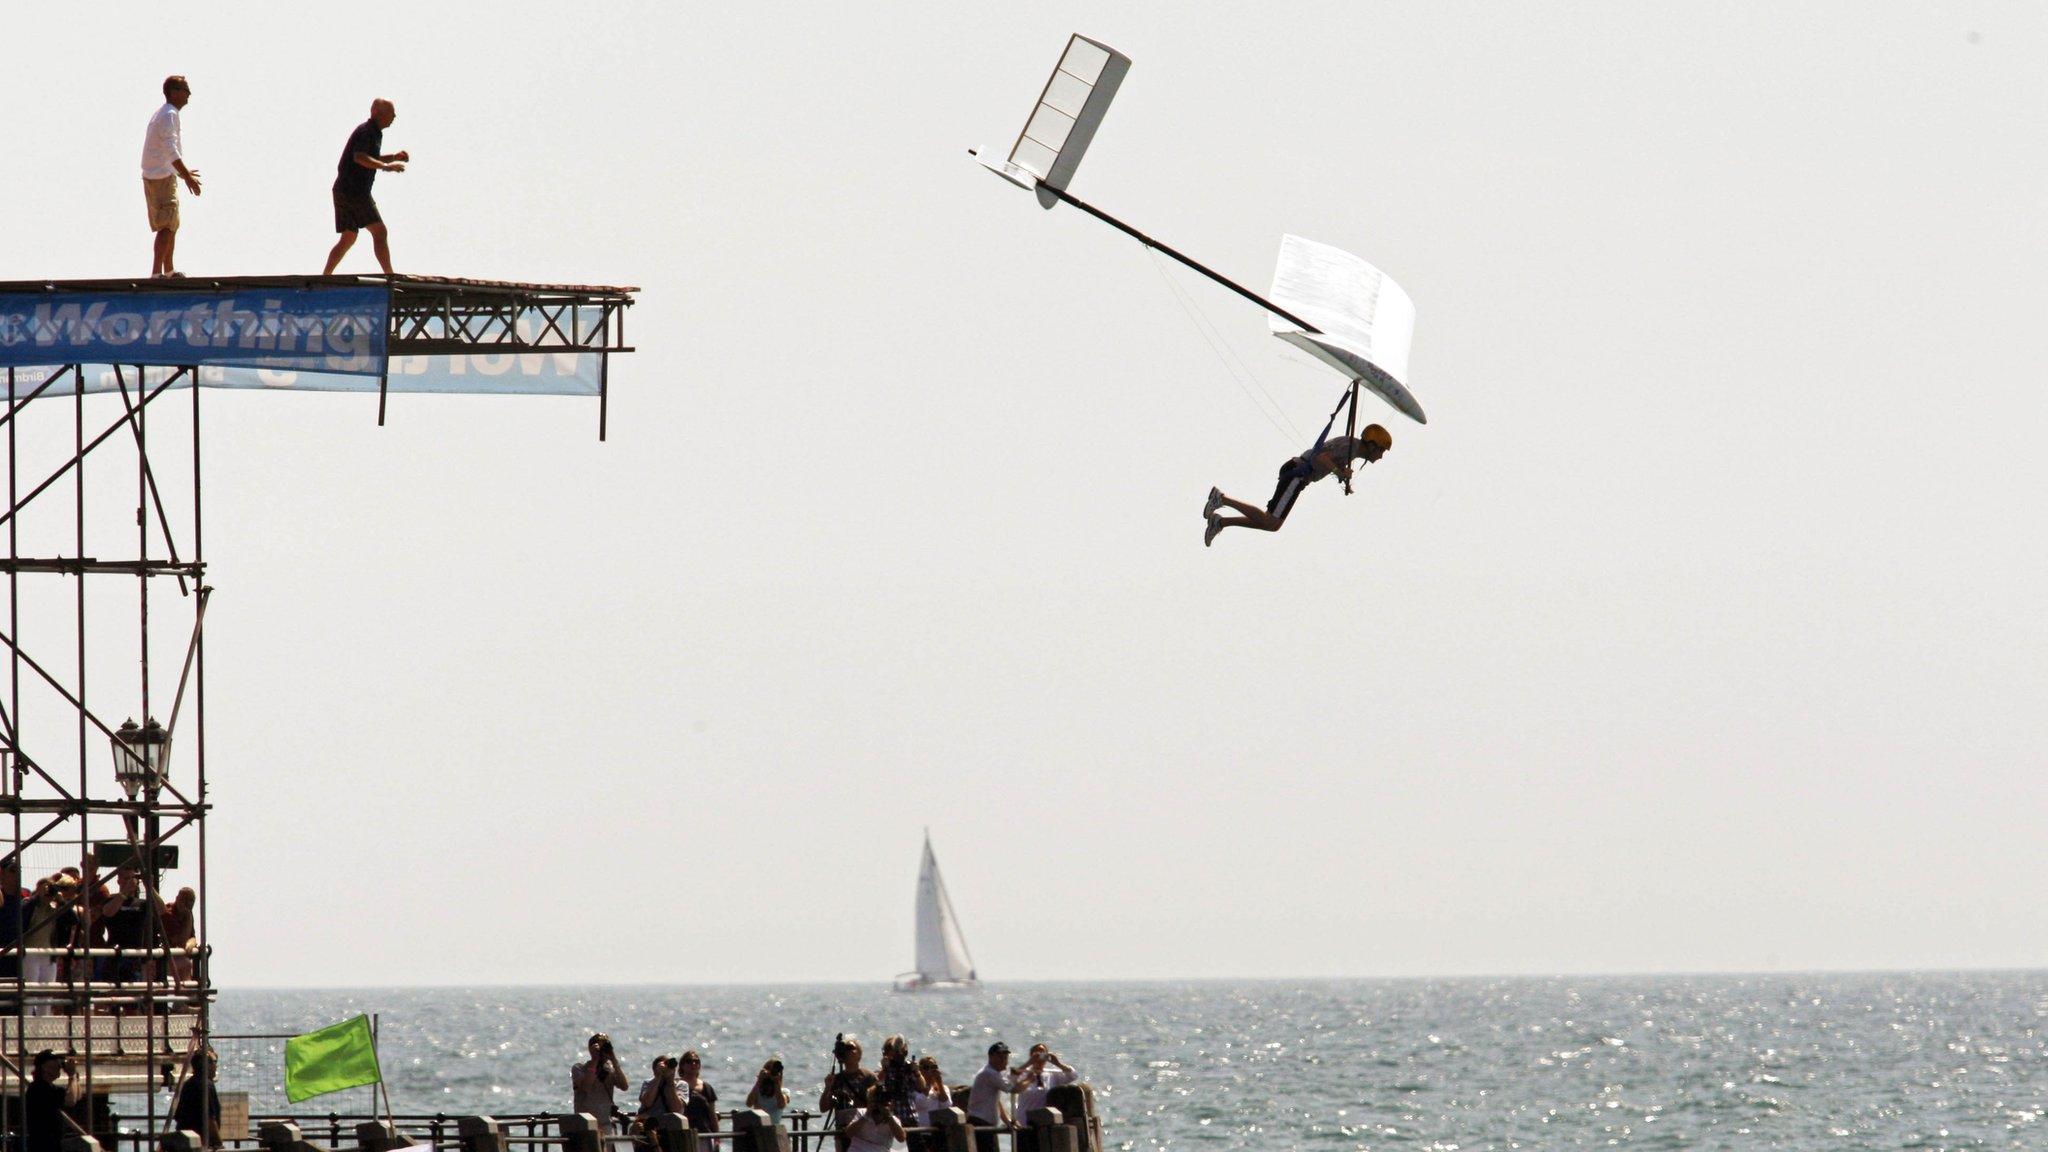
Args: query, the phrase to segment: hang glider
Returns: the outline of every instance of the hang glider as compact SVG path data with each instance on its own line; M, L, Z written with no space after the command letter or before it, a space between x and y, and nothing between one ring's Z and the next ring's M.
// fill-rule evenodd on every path
M1041 206L1070 205L1227 288L1268 312L1272 333L1344 375L1350 382L1339 409L1348 408L1346 427L1355 425L1358 392L1367 389L1416 422L1426 423L1426 415L1405 382L1415 314L1413 303L1397 283L1367 262L1341 250L1289 235L1282 240L1271 295L1266 298L1071 194L1067 188L1130 67L1131 59L1101 42L1073 34L1016 141L1002 159L972 149L979 163L1008 181L1033 192Z

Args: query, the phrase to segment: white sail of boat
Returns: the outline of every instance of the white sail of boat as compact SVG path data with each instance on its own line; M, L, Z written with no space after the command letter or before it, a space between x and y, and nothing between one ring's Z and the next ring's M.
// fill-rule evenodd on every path
M938 866L927 831L918 880L915 915L915 971L899 975L894 986L896 991L926 991L971 989L979 986L974 966Z

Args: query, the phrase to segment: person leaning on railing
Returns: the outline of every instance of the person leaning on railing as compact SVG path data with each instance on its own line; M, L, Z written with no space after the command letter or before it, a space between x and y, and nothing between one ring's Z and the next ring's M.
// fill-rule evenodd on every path
M194 959L198 948L195 917L196 893L192 887L182 887L173 902L164 908L161 918L161 924L165 943L173 952L170 962L173 986L182 987L194 981Z
M1010 1126L1011 1120L1003 1097L1010 1087L1010 1078L1006 1071L1011 1051L1005 1043L998 1041L988 1049L988 1063L975 1077L970 1090L967 1112L973 1124L977 1152L998 1152L998 1130Z

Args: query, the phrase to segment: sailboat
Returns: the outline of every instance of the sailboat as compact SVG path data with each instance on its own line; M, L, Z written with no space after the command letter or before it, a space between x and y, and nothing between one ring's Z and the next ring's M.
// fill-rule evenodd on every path
M977 990L980 985L955 912L941 876L927 830L917 887L915 918L915 970L898 975L892 990L901 992Z

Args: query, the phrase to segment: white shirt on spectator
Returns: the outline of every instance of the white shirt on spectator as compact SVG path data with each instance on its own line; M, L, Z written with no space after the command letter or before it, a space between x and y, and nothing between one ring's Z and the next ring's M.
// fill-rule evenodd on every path
M991 1065L986 1065L976 1076L971 1086L967 1110L971 1119L985 1125L997 1125L1001 1119L999 1108L1001 1097L1008 1087L1008 1077Z
M1019 1123L1026 1123L1032 1111L1046 1106L1051 1089L1076 1082L1077 1074L1070 1069L1064 1070L1049 1064L1041 1067L1036 1077L1020 1076L1016 1086L1020 1093L1016 1106L1016 1114Z
M174 175L176 171L173 161L182 161L181 118L178 109L167 102L153 115L148 125L141 160L141 173L144 179L158 179Z
M935 1110L950 1108L952 1104L949 1095L938 1093L915 1092L912 1098L913 1115L916 1127L931 1127L931 1113Z

